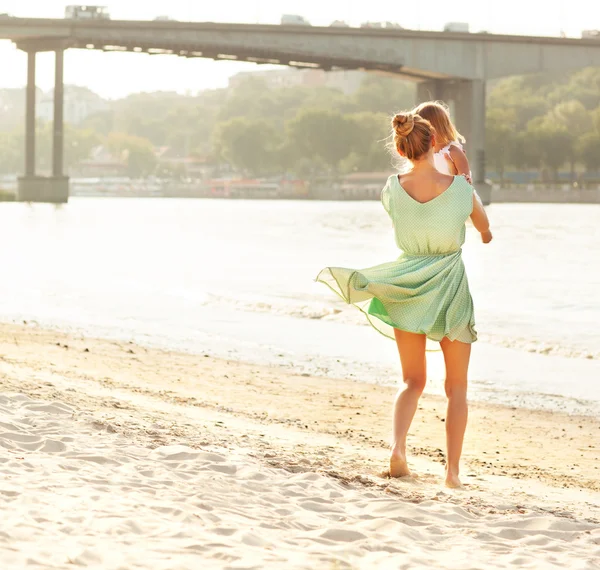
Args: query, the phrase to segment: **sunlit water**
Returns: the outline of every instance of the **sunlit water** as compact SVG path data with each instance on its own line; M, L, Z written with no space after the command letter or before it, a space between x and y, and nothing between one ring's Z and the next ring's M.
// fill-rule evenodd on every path
M128 338L148 344L280 365L297 371L383 383L397 383L399 375L395 345L370 328L357 310L347 307L325 287L312 281L320 268L329 265L363 268L397 257L388 217L377 202L321 202L76 198L65 206L0 204L1 251L0 318L6 321L24 321L101 336ZM475 344L471 374L471 397L510 404L600 414L600 205L497 204L489 208L495 239L488 247L480 243L478 234L470 227L464 257L475 302L480 343ZM438 353L431 353L431 392L441 392L443 372Z

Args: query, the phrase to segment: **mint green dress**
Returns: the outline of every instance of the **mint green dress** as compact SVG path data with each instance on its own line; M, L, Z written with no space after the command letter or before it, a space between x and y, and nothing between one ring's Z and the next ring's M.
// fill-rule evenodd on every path
M441 341L444 337L470 344L478 338L475 330L473 303L460 250L465 240L465 224L473 209L473 187L461 176L456 176L446 191L426 203L417 202L403 189L397 175L389 176L381 196L383 205L392 220L397 247L403 252L397 260L361 270L333 267L322 269L316 280L327 285L344 300L363 311L374 328L389 338L394 339L394 328L414 333L423 334L433 341Z

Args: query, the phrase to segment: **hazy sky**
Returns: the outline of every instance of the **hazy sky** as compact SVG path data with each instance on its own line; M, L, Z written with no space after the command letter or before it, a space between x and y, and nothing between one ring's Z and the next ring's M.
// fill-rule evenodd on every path
M468 21L472 30L533 35L558 35L562 29L568 36L579 37L582 29L600 29L600 3L596 0L437 0L406 2L395 0L223 0L208 3L203 0L106 0L112 19L152 19L160 15L167 15L178 20L262 23L278 23L282 14L300 14L316 25L328 25L338 18L356 26L365 21L394 21L407 28L440 30L447 21ZM66 55L65 79L67 83L86 86L106 97L115 98L137 91L174 90L182 92L225 86L229 76L239 71L257 69L256 65L231 62L215 62L204 60L188 60L171 56L150 56L139 54L108 54L70 49ZM67 0L0 0L0 11L16 16L62 18ZM8 42L0 41L0 59L3 65L0 87L15 87L24 85L26 76L25 55L20 53ZM53 86L53 55L41 53L38 57L38 86L45 90Z

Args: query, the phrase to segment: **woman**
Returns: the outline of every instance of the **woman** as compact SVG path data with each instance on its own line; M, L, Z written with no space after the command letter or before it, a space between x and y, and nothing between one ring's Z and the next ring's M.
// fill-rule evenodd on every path
M409 161L411 168L406 174L390 176L382 192L382 202L393 223L397 246L403 252L398 260L360 271L333 267L324 269L317 278L335 291L347 302L363 310L374 327L385 335L397 341L405 387L399 391L395 399L393 413L393 436L390 461L390 477L410 476L406 455L406 438L426 382L426 338L440 342L446 366L445 390L448 400L446 423L447 448L446 483L449 487L460 487L459 465L467 419L467 374L472 344L476 339L472 300L461 255L461 248L465 239L465 223L469 216L485 243L489 243L492 238L486 213L473 188L463 176L452 176L438 171L434 163L435 131L429 122L417 114L408 112L397 114L392 121L394 147L398 154Z

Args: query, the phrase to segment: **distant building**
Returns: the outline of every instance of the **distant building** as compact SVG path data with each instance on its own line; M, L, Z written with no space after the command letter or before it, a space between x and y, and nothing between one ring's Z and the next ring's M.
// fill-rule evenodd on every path
M88 117L96 113L107 110L109 107L108 103L99 96L87 89L68 86L65 88L64 107L64 121L69 124L76 125L80 124ZM37 106L37 115L39 119L46 121L52 121L54 116L54 97L53 90L42 95Z
M325 71L321 69L305 69L283 68L285 69L264 70L238 73L229 79L229 87L234 88L239 85L249 77L259 77L264 80L271 89L303 86L308 87L327 87L339 90L349 96L358 90L366 74L365 72L352 70L343 70Z
M172 174L177 174L185 178L200 179L208 178L212 173L215 168L215 166L208 156L182 156L169 147L161 147L156 150L159 171Z
M123 157L116 156L105 147L101 145L92 149L88 158L80 162L72 167L70 173L72 176L85 177L127 177L127 165Z

